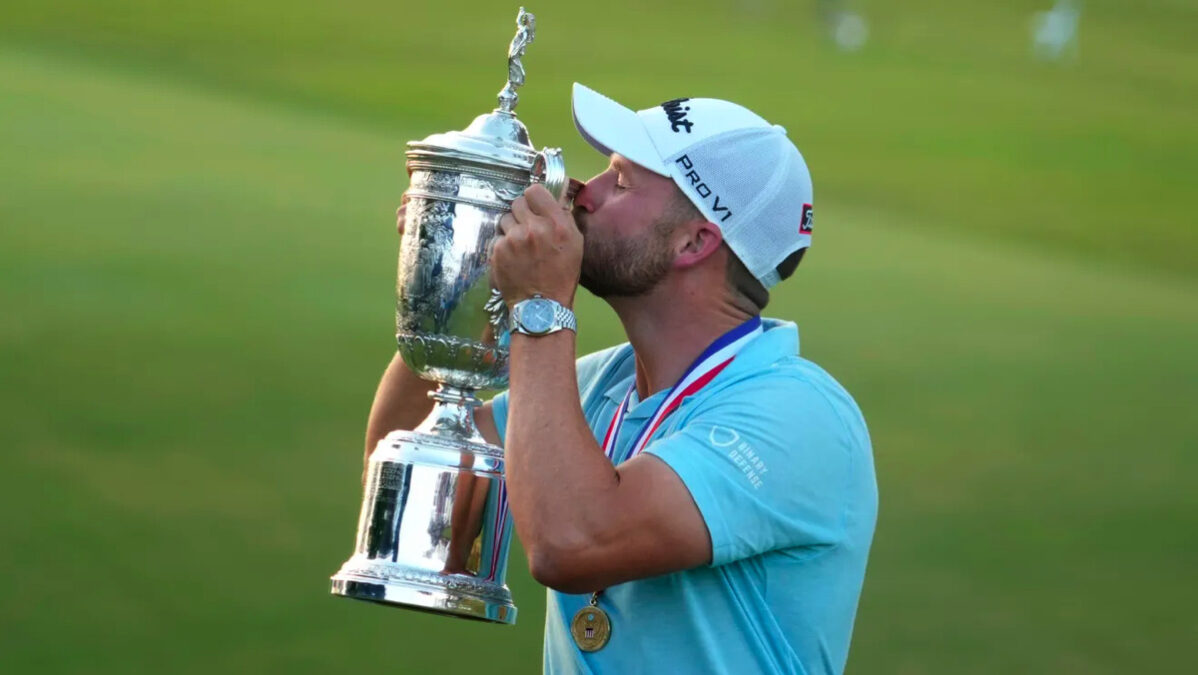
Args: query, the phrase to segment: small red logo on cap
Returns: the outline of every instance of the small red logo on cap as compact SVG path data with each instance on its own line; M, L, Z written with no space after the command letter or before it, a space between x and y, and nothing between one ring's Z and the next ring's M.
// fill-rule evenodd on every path
M803 206L799 229L799 233L802 234L811 235L813 231L813 208L812 204L805 203Z

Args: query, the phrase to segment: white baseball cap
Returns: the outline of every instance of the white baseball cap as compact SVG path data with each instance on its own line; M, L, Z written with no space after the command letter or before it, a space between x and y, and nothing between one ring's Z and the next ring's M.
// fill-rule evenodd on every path
M617 152L637 164L673 180L709 221L718 226L727 244L753 275L768 289L781 280L777 266L797 250L810 246L813 226L813 194L811 176L804 160L782 126L772 125L745 107L723 100L703 98L677 99L636 112L576 82L573 87L573 117L580 134L605 156Z

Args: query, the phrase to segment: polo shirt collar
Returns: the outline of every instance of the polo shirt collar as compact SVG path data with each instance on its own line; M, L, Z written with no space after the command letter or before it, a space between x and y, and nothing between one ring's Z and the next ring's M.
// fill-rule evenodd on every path
M763 333L744 346L733 363L716 377L716 381L729 374L762 367L779 359L799 354L799 335L796 323L767 318L762 318ZM617 405L621 402L635 379L635 359L630 357L620 360L622 365L629 368L630 372L622 377L617 375L614 384L605 391L604 396ZM626 416L629 420L651 416L657 405L669 392L667 388L654 394L644 401L637 403L635 392L633 396L633 404Z

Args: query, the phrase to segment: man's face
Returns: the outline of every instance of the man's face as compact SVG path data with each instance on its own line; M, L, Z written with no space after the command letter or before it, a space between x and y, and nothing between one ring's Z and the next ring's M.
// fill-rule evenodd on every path
M671 237L679 218L674 201L677 189L673 181L634 164L619 154L612 154L609 169L588 181L575 198L574 216L584 236L584 246L580 284L597 297L628 297L641 295L651 290L668 274L674 259Z

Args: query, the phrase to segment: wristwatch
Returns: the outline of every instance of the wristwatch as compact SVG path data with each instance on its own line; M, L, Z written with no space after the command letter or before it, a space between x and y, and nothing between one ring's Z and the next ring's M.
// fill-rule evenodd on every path
M544 336L565 329L577 332L575 316L573 312L556 301L535 293L533 296L517 303L512 308L510 326L512 332L533 336Z

